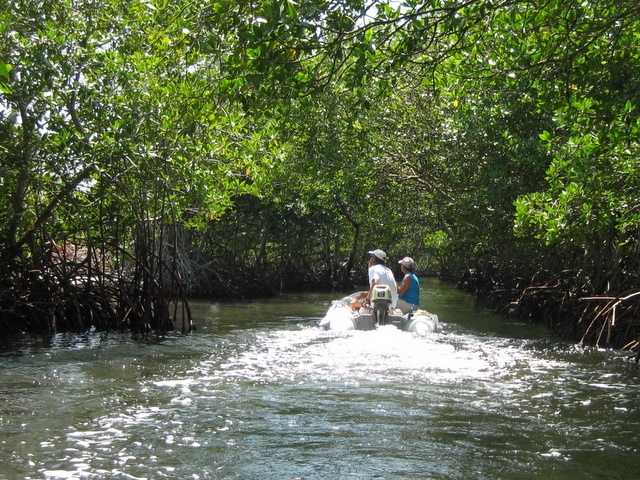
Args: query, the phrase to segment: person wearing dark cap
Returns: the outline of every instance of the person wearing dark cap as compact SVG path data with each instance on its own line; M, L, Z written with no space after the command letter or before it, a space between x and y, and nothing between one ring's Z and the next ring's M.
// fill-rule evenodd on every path
M415 261L410 257L404 257L399 263L404 276L402 281L398 287L398 298L397 307L405 314L409 312L416 307L419 303L420 287L418 278L415 272Z

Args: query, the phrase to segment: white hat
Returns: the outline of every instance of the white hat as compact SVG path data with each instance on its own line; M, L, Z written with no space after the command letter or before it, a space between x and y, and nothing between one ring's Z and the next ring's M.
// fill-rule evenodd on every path
M412 270L413 269L415 268L415 264L414 260L410 257L406 256L408 257L405 257L401 260L398 263Z
M380 249L375 249L377 250L369 251L368 254L374 256L383 261L385 261L387 260L387 256L385 252L384 251Z

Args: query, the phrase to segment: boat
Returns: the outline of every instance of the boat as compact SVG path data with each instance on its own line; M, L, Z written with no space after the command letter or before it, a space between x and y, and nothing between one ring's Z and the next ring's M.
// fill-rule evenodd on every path
M372 291L371 300L371 307L356 309L351 308L350 303L363 292L358 292L333 301L324 318L319 322L319 326L325 329L338 331L359 330L373 330L385 325L392 325L401 330L421 334L437 332L439 324L439 319L437 315L420 309L415 309L406 314L398 309L391 309L391 289L385 285L376 285Z

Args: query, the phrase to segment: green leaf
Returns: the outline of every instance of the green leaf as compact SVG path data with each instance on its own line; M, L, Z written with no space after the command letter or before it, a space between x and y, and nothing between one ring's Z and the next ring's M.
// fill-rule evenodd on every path
M291 20L295 22L299 21L298 20L298 13L295 2L291 0L287 0L287 5L288 15Z

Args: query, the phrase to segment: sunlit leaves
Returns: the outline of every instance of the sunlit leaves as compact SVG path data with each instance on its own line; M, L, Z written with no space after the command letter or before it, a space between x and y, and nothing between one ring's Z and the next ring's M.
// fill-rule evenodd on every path
M233 196L254 190L252 176L259 172L264 150L260 130L241 115L233 104L221 101L220 91L234 93L242 88L244 79L239 77L225 80L216 66L223 52L198 51L205 39L198 27L204 5L177 6L166 2L133 2L123 9L121 4L83 2L47 4L47 16L30 11L39 5L26 2L15 10L2 39L2 51L11 52L0 79L8 79L9 63L17 66L16 81L6 99L6 116L13 119L22 111L22 118L15 125L29 142L2 143L9 155L3 159L3 211L11 212L8 205L25 205L30 209L46 203L75 171L93 163L101 173L76 193L101 211L95 217L112 215L128 219L115 227L131 224L142 218L163 218L174 222L187 217L193 225L200 219L221 215L232 203ZM27 228L26 212L14 211L13 218L26 220L15 228ZM70 230L74 218L64 219L59 209L59 220ZM75 229L83 230L87 222L77 221ZM222 13L224 2L214 4ZM21 185L15 178L25 179Z
M11 90L9 86L9 82L10 78L9 73L11 69L11 65L7 65L0 59L0 92L7 93L11 93Z
M544 132L540 138L557 153L547 171L548 191L544 193L534 193L523 196L516 203L516 232L523 235L531 233L548 244L564 241L581 245L609 239L611 232L617 230L622 238L628 232L638 229L638 214L640 207L636 193L640 187L639 160L640 145L637 140L640 133L639 121L634 104L629 101L617 106L618 110L614 117L603 122L602 112L609 111L614 104L605 105L589 97L574 100L569 107L557 116L558 123L570 130L565 138L553 136L550 132Z
M250 193L279 206L294 205L323 218L352 215L354 223L373 225L373 212L382 212L392 238L400 237L403 217L462 239L465 245L503 243L517 196L517 231L549 243L594 238L611 228L630 232L637 221L638 158L637 92L640 88L637 12L631 2L511 2L447 0L361 3L348 0L217 0L197 2L87 2L13 2L22 8L2 14L0 85L7 120L3 146L8 151L3 192L13 191L20 175L32 181L14 204L2 198L4 212L22 203L36 205L76 171L94 163L101 173L85 192L95 204L102 200L104 210L136 218L169 215L174 222L187 217L190 225L204 225L207 219L220 217L237 196ZM412 207L398 203L397 198L414 194Z

